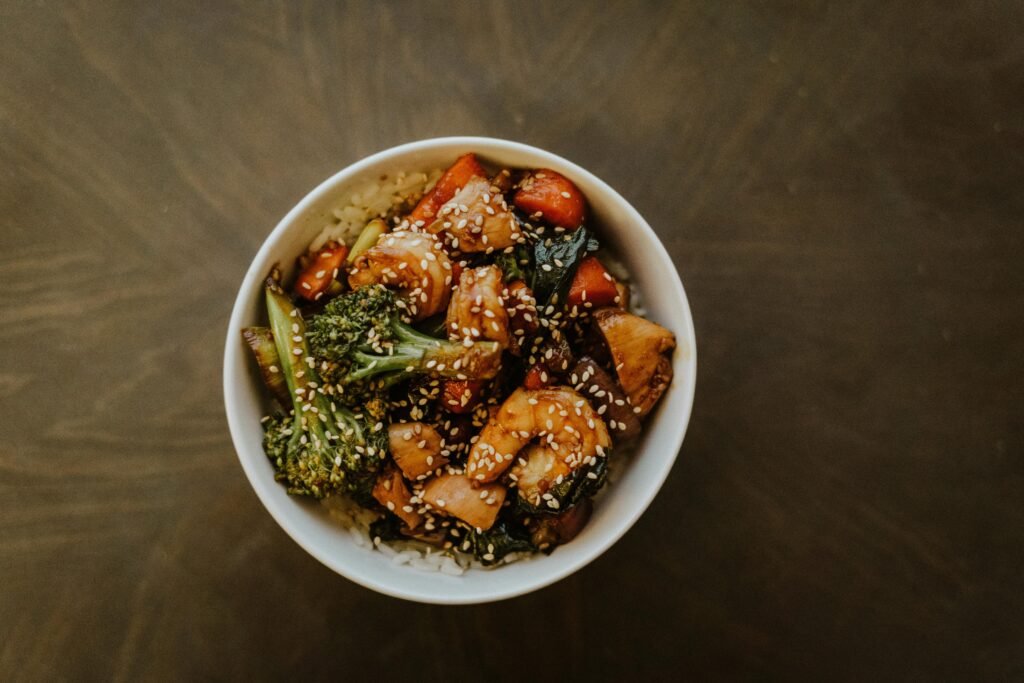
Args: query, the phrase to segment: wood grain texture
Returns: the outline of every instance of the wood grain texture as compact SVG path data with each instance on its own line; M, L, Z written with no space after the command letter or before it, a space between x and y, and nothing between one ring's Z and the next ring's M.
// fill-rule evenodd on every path
M651 679L1010 680L1024 678L1024 228L1024 5L1018 2L516 3L159 2L39 3L15 0L0 5L0 482L0 678L7 680L126 680L319 678L465 680L647 680ZM332 574L290 541L261 507L245 481L227 436L219 388L227 315L246 266L270 228L312 185L361 156L403 141L446 134L482 134L521 140L567 156L611 182L645 214L672 253L692 299L701 355L696 408L680 460L651 510L617 546L579 574L536 594L497 605L460 608L423 607L378 596Z

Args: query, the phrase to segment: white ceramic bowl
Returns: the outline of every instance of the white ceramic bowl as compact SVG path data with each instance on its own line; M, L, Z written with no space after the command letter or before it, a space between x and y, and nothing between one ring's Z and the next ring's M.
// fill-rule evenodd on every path
M425 140L402 145L374 154L340 171L313 190L281 220L257 253L239 290L228 328L224 364L224 388L226 412L233 441L243 469L258 497L281 527L306 551L338 573L366 587L396 597L428 603L455 604L478 603L513 597L544 587L580 569L612 545L634 524L660 489L680 449L691 412L696 378L695 336L689 306L676 269L656 235L639 213L611 187L584 169L552 153L519 143L483 137L451 137ZM488 570L473 569L458 577L393 564L385 554L357 545L319 503L289 496L275 478L262 449L260 419L267 409L265 393L239 332L245 325L266 324L262 283L273 263L291 264L327 221L329 209L354 188L379 175L443 167L468 150L495 165L530 168L548 167L575 181L588 199L598 236L625 263L643 297L649 317L676 333L678 346L673 358L675 378L659 405L646 422L641 445L616 482L603 493L587 526L575 540L544 556Z

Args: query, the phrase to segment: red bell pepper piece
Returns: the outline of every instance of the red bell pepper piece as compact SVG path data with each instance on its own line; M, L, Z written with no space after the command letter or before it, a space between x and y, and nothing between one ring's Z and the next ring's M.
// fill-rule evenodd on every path
M456 414L462 414L472 412L480 400L483 387L487 383L483 380L446 380L443 385L441 401L442 407L449 412Z
M525 377L523 384L526 389L531 390L539 390L551 385L551 376L545 365L541 363L537 363L530 368Z

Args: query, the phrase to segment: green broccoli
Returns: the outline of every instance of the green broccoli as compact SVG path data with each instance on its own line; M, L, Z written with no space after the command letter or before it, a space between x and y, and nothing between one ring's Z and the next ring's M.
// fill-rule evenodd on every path
M338 405L319 378L306 341L304 322L298 310L274 279L267 279L266 298L269 319L278 355L279 370L285 377L293 406L291 414L267 418L264 423L264 449L275 466L277 479L286 483L289 493L322 498L337 491L345 491L363 500L368 496L382 461L387 452L387 432L383 421L384 405L381 400L369 400L359 415Z
M401 307L393 292L382 285L373 285L340 295L331 301L310 322L308 338L315 357L320 361L327 361L329 377L342 386L377 379L385 386L417 374L459 379L488 379L494 377L500 366L502 348L495 342L453 342L428 336L416 330L401 320Z

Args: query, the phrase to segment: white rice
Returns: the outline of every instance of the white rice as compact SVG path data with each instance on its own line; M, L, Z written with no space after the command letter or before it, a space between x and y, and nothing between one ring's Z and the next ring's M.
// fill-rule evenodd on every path
M309 246L310 251L319 250L326 242L333 240L346 244L351 244L370 220L385 217L394 207L418 198L433 186L442 171L438 169L428 173L420 172L405 173L401 172L391 176L385 176L359 186L346 197L342 198L330 211L333 220L325 225Z

